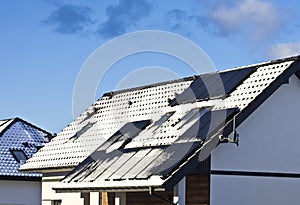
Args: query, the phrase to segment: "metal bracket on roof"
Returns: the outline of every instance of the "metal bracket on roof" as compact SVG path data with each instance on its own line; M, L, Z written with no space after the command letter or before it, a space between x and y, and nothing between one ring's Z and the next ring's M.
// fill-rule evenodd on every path
M52 134L50 133L45 137L50 141L58 135L55 133Z
M103 96L104 97L108 97L108 99L111 99L113 97L114 93L115 92L106 92L108 93L104 93Z
M219 136L220 142L223 143L234 143L237 147L239 144L239 133L237 133L236 128L236 118L234 115L233 122L233 138L225 137L222 135Z
M154 191L153 187L149 187L149 192L150 196L153 196L163 201L173 205L177 205L177 203L175 203L165 198L162 198L164 197L157 195L159 194L154 193Z

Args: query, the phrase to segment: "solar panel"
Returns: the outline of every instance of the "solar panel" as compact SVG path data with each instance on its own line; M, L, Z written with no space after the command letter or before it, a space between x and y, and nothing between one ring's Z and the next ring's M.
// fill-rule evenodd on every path
M95 165L92 170L91 168L89 171L89 172L82 177L81 181L93 181L99 178L107 169L111 169L111 165L117 161L123 153L117 150L115 150L115 151L107 153L104 151L99 151L92 155L92 158L97 161L95 161Z
M204 75L199 76L196 80L193 81L189 87L180 94L175 97L175 99L171 100L169 103L172 107L179 104L190 103L195 101L212 99L213 98L223 98L228 95L239 85L253 72L255 71L255 67L243 68L245 69L234 70L223 72Z
M219 129L224 125L228 118L232 117L238 110L237 108L233 108L229 109L219 110L208 111L203 114L186 132L182 134L178 140L183 141L187 141L191 139L192 137L196 137L197 139L204 140L207 138L205 137L212 135L215 131Z
M124 179L125 175L127 179L133 177L128 177L128 175L127 175L133 167L136 167L137 165L143 158L144 157L149 154L152 149L150 148L146 149L143 149L139 150L132 155L132 157L124 162L124 164L118 168L118 169L114 174L109 177L109 179Z
M95 179L102 173L114 162L118 159L118 157L122 155L122 153L116 150L112 152L106 153L106 152L102 150L100 151L96 151L93 153L71 172L63 179L66 181L81 181L85 179L86 177L90 177L91 174L96 175L94 178Z
M164 114L160 119L155 122L154 122L152 126L147 129L152 131L153 132L154 132L163 124L172 116L174 116L172 115L176 112L171 112Z
M159 166L154 165L152 170L152 174L158 174L166 177L168 173L186 159L186 157L202 144L206 140L210 140L210 137L214 135L224 125L227 120L232 118L235 113L239 110L235 108L230 109L212 111L208 111L190 128L181 136L178 138L177 142L184 142L182 143L175 143L172 145L167 147L164 151L156 160L160 162ZM215 139L204 145L210 148L208 150L204 147L206 153L210 152L217 146ZM195 138L202 140L200 141L191 141ZM210 155L207 155L206 159ZM204 156L205 153L201 154Z
M144 129L149 125L150 125L152 121L150 120L140 120L142 121L129 122L127 123L122 127L114 134L102 145L97 149L100 150L105 150L107 149L114 144L119 146L117 148L117 149L121 149L123 148L136 136ZM114 148L117 146L113 146Z
M166 177L170 171L174 169L178 164L180 162L187 158L187 157L199 144L199 142L186 142L184 143L176 143L171 146L167 147L164 151L156 160L160 162L161 163L157 166L153 166L152 170L151 171L151 175L160 175Z
M107 143L103 145L82 163L71 173L63 181L82 181L86 182L93 181L114 180L135 179L146 179L153 175L158 175L166 177L192 154L204 144L202 156L206 156L205 159L209 156L210 152L214 149L218 142L218 138L211 140L210 137L216 133L224 124L231 117L238 111L234 109L218 110L213 111L204 109L195 109L190 111L182 118L187 120L183 123L188 123L193 120L194 124L189 129L172 144L168 146L148 147L133 148L127 149L123 147L120 148L112 146L122 138L125 133L127 137L134 137L151 122L149 120L139 121L126 124L109 139ZM164 120L169 117L163 117ZM196 115L198 119L195 120Z
M128 143L137 135L150 124L151 124L151 120L140 120L142 121L129 122L124 125L93 153L85 160L72 172L66 176L65 180L70 181L70 180L75 181L96 180L100 175L102 179L103 178L108 177L114 173L126 160L130 158L130 154L134 153L127 154L122 150L125 146ZM124 156L129 157L124 161L118 158L124 158Z
M120 171L119 173L119 168L131 158L135 153L136 152L124 152L123 154L118 157L118 159L108 166L102 164L101 166L105 166L106 168L106 170L102 173L101 174L97 179L98 180L107 180L111 177L109 176L115 175L115 178L110 178L112 179L116 179L120 178L123 175ZM132 164L131 166L133 166Z

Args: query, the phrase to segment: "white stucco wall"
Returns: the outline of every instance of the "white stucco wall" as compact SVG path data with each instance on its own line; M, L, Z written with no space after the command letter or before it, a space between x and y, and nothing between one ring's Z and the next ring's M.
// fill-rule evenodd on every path
M40 205L41 203L41 182L18 181L7 180L0 180L0 205Z
M63 205L84 205L84 200L85 199L81 198L81 193L56 193L52 188L56 186L59 182L62 177L63 176L61 176L54 180L53 177L43 177L42 190L42 205L51 205L51 201L56 200L61 200L62 204ZM90 205L99 205L101 200L100 193L98 192L91 192L90 194L89 192L90 201Z
M212 170L231 171L263 172L280 173L300 173L300 165L299 161L300 153L300 80L295 76L291 76L289 84L282 85L278 90L241 124L237 130L240 135L240 144L238 148L231 144L224 144L219 146L212 154ZM299 200L300 179L296 178L276 177L238 176L211 175L211 205L230 204L291 204L297 204Z
M51 205L51 201L54 200L60 200L62 201L62 205L83 205L83 198L81 198L81 194L79 193L56 193L52 188L56 186L58 184L61 177L60 177L56 180L51 179L46 177L43 177L42 188L42 205Z

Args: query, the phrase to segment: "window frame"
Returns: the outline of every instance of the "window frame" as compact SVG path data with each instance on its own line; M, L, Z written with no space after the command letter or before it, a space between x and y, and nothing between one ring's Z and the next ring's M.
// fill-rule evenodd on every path
M51 200L51 205L61 205L62 204L62 200Z
M10 151L15 160L19 163L23 163L27 160L29 159L29 158L24 151L25 150L19 149L10 149ZM19 154L23 155L21 158Z

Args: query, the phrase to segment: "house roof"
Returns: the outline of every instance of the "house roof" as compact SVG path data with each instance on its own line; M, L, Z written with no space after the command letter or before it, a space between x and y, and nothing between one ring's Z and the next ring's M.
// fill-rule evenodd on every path
M58 170L67 169L79 165L63 179L63 183L56 187L56 191L96 190L135 189L148 189L148 187L164 188L176 184L183 176L200 167L205 171L208 165L207 159L211 152L220 141L219 136L227 136L232 132L234 123L236 127L245 119L282 84L288 82L289 77L298 71L299 67L298 57L279 60L212 73L126 90L107 93L90 107L76 119L55 138L24 164L20 169L29 171L34 170L44 171L50 169Z
M47 135L51 134L19 118L12 118L14 119L1 120L0 123L0 179L25 179L34 180L34 178L41 178L41 173L30 173L32 172L25 173L18 171L19 165L24 163L26 159L30 158L33 154L48 141Z

